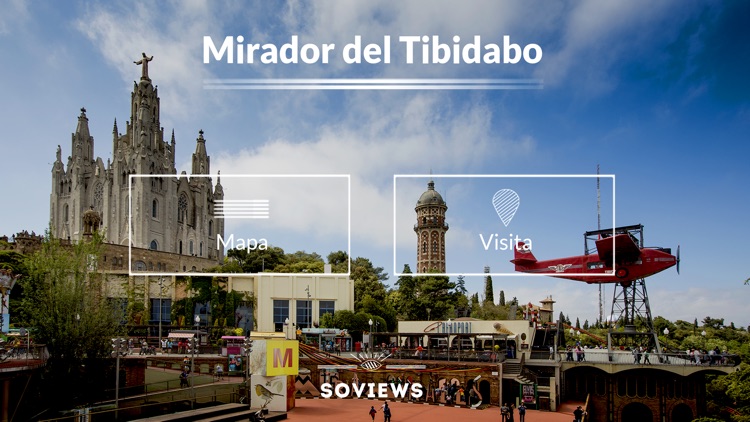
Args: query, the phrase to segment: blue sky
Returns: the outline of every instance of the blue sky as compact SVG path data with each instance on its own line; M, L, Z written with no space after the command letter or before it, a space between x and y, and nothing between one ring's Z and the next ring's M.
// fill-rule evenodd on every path
M50 173L58 143L67 157L79 108L85 105L98 156L110 157L112 123L127 121L130 91L141 72L133 63L142 51L155 56L149 71L162 99L161 122L167 132L175 128L179 169L188 169L198 130L204 129L213 172L352 174L352 255L366 257L392 274L393 248L393 174L592 174L599 163L602 173L616 175L616 224L645 224L646 244L682 248L681 276L671 269L648 280L653 314L675 319L719 317L743 326L750 323L745 307L750 290L741 284L750 274L745 263L750 226L747 222L750 138L750 32L746 29L750 8L746 2L709 3L697 1L563 2L535 1L245 2L70 2L0 0L0 89L5 103L0 117L3 139L0 233L9 235L24 229L42 232L48 220ZM369 43L388 35L438 35L445 41L458 34L464 41L479 34L483 41L500 43L504 34L520 44L537 43L545 53L537 65L407 65L397 59L388 65L346 65L338 61L324 65L233 65L201 62L204 35L216 37L243 35L247 41L282 44L297 34L305 42L346 44L359 34ZM204 78L532 78L544 81L542 90L446 91L219 91L202 89ZM593 182L555 200L555 204L519 209L528 230L551 224L547 243L534 246L540 259L581 253L581 234L596 227L596 195ZM435 186L449 201L449 265L465 267L502 266L507 256L479 257L461 242L471 242L470 221L489 229L499 223L482 188L457 186L438 179ZM564 313L593 321L597 314L597 288L563 279L495 277L495 291L533 303L551 294ZM300 241L300 245L279 245L290 251L298 247L327 254L328 243ZM482 278L467 279L470 291L482 291ZM316 215L301 217L312 228Z

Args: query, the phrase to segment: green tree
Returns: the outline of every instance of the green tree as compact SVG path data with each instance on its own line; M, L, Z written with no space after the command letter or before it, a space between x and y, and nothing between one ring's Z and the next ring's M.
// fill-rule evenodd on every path
M28 273L21 281L25 294L21 304L28 316L35 342L46 345L49 357L45 370L45 396L52 407L73 407L83 396L88 400L99 400L104 390L102 383L107 381L107 370L101 367L109 363L100 359L109 356L111 350L110 339L121 330L119 323L123 316L117 304L108 299L106 275L98 270L102 238L96 233L90 241L83 241L69 247L61 245L59 240L51 238L48 234L43 241L40 250L29 257L25 262Z
M486 275L485 278L485 282L484 299L485 303L489 302L490 303L494 303L494 295L492 279L490 275Z
M21 305L22 299L24 295L23 287L23 283L16 282L10 293L8 306L12 313L13 317L13 324L16 326L24 326L28 325L29 317ZM0 269L9 272L11 276L18 276L23 277L26 273L26 268L25 263L26 257L19 253L11 250L0 250Z
M248 251L247 249L231 249L227 252L227 256L225 264L226 268L222 268L222 272L240 272L251 273L270 272L275 270L277 266L284 264L286 257L283 249L279 247L271 246L264 250L257 249Z
M385 303L387 291L383 281L387 279L388 275L384 273L382 267L375 267L369 259L359 257L351 261L351 270L350 277L354 283L354 291L355 301L354 303L355 311L361 310L361 302L367 295L379 303Z
M334 314L332 313L325 313L320 319L320 327L323 328L338 328L336 327L335 327Z
M327 257L327 262L332 266L332 272L339 273L343 273L347 272L348 268L349 258L348 254L344 251L339 250L339 251L329 253Z
M724 325L724 318L711 318L710 316L706 316L703 320L703 326L715 329L721 329Z
M502 289L499 294L499 305L502 306L506 306L505 295L504 291Z
M449 314L451 310L455 310L457 302L457 296L455 290L455 283L450 282L448 277L429 275L412 276L409 266L405 265L402 275L396 283L399 293L399 301L395 307L400 318L408 320L427 320L428 318L436 320L449 318L453 316ZM427 311L428 307L430 309L429 316Z
M732 421L739 422L746 422L750 421L750 365L743 364L739 371L726 375L717 377L708 383L706 390L707 396L707 408L709 411L709 416L720 416ZM735 410L735 413L729 415L726 411L727 407Z
M465 295L467 294L467 290L465 286L465 280L463 275L459 275L457 278L456 285L456 292Z

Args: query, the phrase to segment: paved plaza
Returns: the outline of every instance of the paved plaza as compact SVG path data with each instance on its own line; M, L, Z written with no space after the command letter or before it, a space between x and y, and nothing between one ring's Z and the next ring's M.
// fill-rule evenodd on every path
M378 410L375 420L380 422L384 419L380 407L383 401L360 399L333 400L321 399L297 399L295 408L288 415L288 420L309 422L322 421L330 422L337 421L355 422L371 420L368 412L372 405ZM499 407L493 407L483 410L478 410L431 405L396 402L389 402L392 412L392 422L406 421L415 422L467 421L476 422L497 422L501 420ZM528 410L526 416L526 422L570 422L575 405L565 404L560 412L549 412ZM514 416L514 421L519 422L517 411Z

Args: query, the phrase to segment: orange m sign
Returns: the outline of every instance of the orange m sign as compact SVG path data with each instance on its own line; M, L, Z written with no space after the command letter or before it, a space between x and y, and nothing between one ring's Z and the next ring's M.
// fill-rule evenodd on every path
M282 355L282 350L277 348L273 349L273 368L292 366L293 365L292 348L287 348L283 350L283 358Z
M298 375L299 351L297 341L281 340L267 340L266 349L266 376L287 375Z

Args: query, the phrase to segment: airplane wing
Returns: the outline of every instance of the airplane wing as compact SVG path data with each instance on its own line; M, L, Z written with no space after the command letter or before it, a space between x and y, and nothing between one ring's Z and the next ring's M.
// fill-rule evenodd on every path
M596 245L599 258L603 261L610 263L612 263L613 253L618 262L630 262L634 261L639 257L641 253L639 248L628 234L618 234L613 237L602 238L596 241Z

